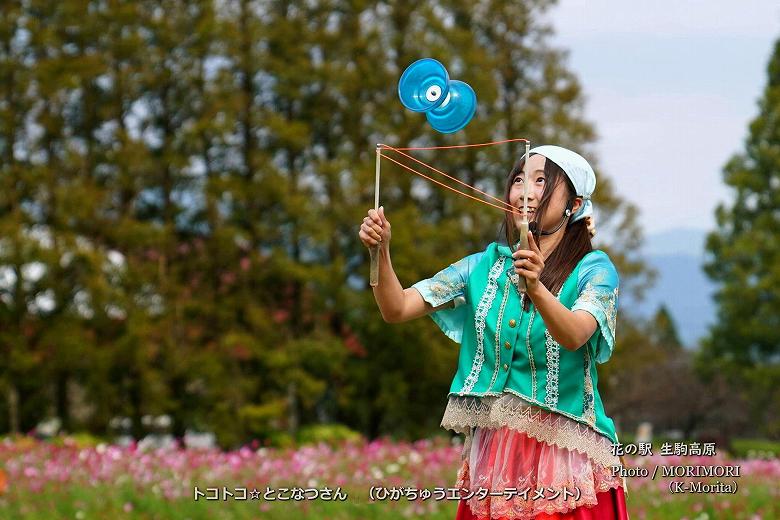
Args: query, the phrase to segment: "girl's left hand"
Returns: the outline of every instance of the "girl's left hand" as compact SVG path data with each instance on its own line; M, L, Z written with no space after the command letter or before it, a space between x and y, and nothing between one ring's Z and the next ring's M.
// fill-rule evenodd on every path
M530 249L519 249L512 254L514 267L517 274L524 277L526 281L526 289L529 294L535 292L541 284L539 280L541 273L545 266L542 254L534 238L533 234L529 230L528 235L528 241Z

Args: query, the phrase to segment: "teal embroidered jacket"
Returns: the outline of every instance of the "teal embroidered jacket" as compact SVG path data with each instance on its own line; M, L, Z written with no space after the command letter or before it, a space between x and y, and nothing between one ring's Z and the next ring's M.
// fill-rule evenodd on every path
M591 251L582 258L567 278L556 298L568 309L586 311L593 315L599 326L586 344L574 351L561 347L547 331L543 319L532 303L527 311L523 311L509 247L493 242L484 251L468 256L444 269L432 277L413 285L433 307L453 300L455 307L439 310L429 315L450 339L461 344L457 369L450 388L449 396L499 396L505 393L514 394L539 407L565 416L586 425L614 442L618 442L613 421L606 415L598 389L597 364L606 362L611 356L614 346L619 278L616 269L605 252L598 250Z

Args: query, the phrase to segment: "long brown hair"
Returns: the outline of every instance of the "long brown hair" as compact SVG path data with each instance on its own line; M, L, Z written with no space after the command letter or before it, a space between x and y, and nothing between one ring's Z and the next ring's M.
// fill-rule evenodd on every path
M552 294L557 294L568 277L581 259L589 252L593 250L585 219L581 219L575 222L568 222L561 240L545 261L545 266L540 277L540 281ZM566 199L570 208L577 196L574 187L567 175L557 164L546 158L544 167L545 179L545 188L536 209L536 222L541 222L548 208L552 196L559 183L563 183L567 191ZM520 238L514 223L512 213L506 212L502 225L503 237L511 249ZM524 165L524 159L520 159L510 172L507 178L504 196L504 201L510 203L509 197L513 182L516 176L522 173ZM535 241L540 244L541 230L538 226L534 233ZM524 301L524 310L528 310L530 303L528 297Z

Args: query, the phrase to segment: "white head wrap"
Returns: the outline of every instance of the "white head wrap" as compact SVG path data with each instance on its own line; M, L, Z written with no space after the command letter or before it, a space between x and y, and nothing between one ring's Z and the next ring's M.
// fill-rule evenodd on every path
M543 145L531 149L529 154L538 154L555 163L563 170L571 181L575 189L576 195L583 198L583 203L580 208L571 218L570 222L574 222L587 217L591 235L595 235L595 226L593 216L593 209L591 197L596 185L596 179L594 171L588 162L580 155L568 149L559 146L549 145Z

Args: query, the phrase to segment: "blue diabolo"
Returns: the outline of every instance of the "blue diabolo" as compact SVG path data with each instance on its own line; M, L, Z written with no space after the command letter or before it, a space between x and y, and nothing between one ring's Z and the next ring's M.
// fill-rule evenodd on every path
M427 120L434 129L442 133L453 133L458 131L465 127L470 121L476 112L476 95L473 89L466 83L456 80L451 80L449 86L449 91L444 101L437 107L431 110L426 113Z
M417 112L426 112L440 105L446 97L449 87L449 76L444 66L437 60L430 58L423 58L412 63L404 72L399 80L398 91L401 102L408 109Z
M476 95L473 89L466 83L456 80L450 80L446 68L437 60L430 58L423 58L409 65L400 78L398 88L399 98L405 107L416 112L424 112L429 123L436 130L442 133L452 133L462 129L469 123L476 111Z

